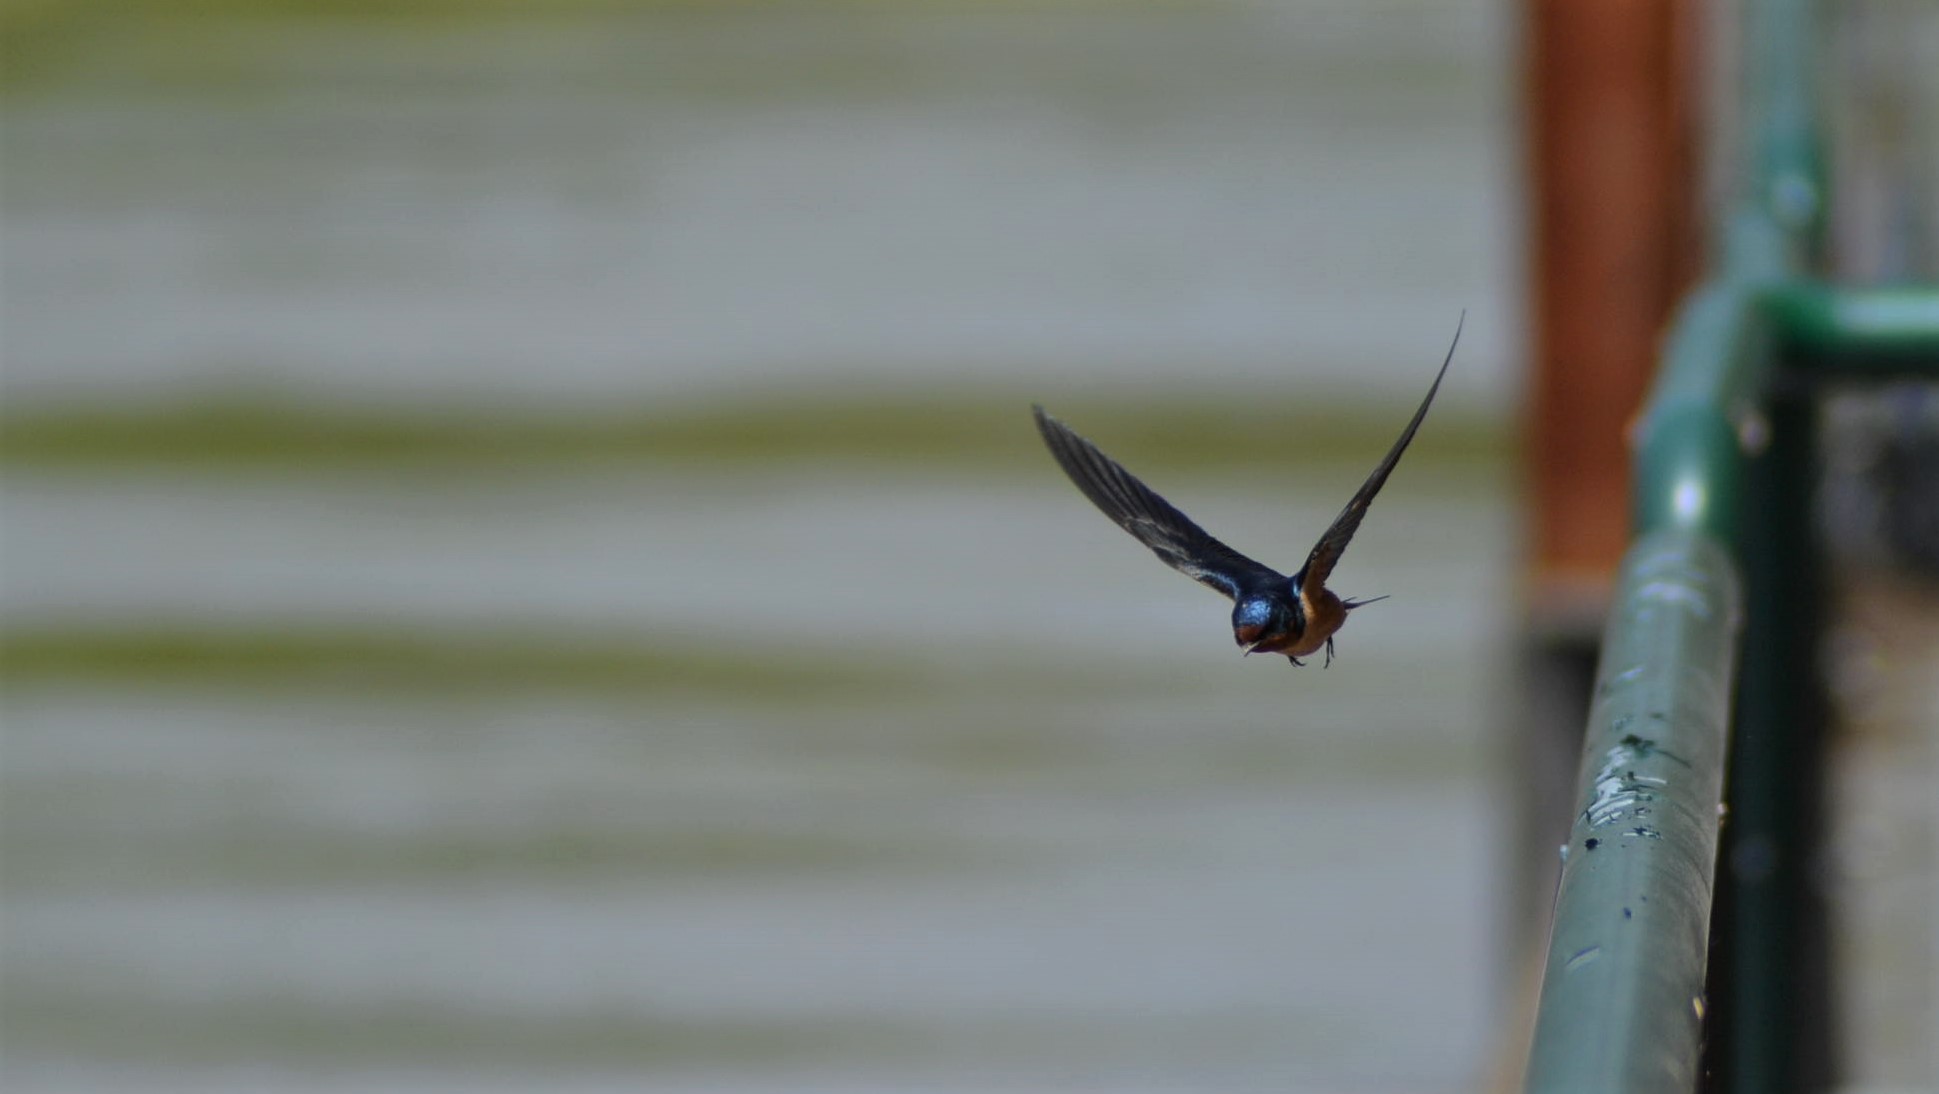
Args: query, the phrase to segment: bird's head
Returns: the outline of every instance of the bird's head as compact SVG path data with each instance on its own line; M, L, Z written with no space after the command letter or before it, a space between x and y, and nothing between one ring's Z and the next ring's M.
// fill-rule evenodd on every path
M1295 636L1300 624L1296 604L1291 599L1261 596L1238 599L1233 612L1233 625L1235 641L1247 654L1263 647L1270 647L1289 637Z

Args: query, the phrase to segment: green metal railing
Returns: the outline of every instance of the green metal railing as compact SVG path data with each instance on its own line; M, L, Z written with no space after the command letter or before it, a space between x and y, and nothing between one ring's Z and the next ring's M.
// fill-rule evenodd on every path
M1743 6L1748 153L1734 207L1723 223L1710 276L1682 305L1636 438L1633 531L1602 648L1577 787L1579 807L1566 849L1526 1086L1538 1092L1822 1090L1832 1081L1827 911L1812 869L1823 831L1825 698L1814 661L1825 608L1811 497L1816 464L1815 402L1825 381L1939 375L1939 287L1847 288L1816 281L1826 189L1816 96L1817 12L1810 0L1765 0Z

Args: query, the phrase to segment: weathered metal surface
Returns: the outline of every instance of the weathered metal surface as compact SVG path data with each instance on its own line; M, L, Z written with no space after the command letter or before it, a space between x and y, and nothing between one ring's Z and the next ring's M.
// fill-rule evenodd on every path
M1699 530L1669 530L1644 537L1624 556L1616 606L1608 626L1577 787L1577 807L1565 855L1527 1085L1533 1092L1691 1091L1697 1080L1710 916L1740 605L1736 566L1718 541Z
M1814 387L1819 380L1939 374L1939 293L1931 287L1845 289L1810 280L1822 256L1827 194L1817 88L1820 30L1813 0L1772 0L1744 7L1742 129L1746 137L1733 204L1720 223L1711 278L1681 308L1636 435L1632 547L1602 654L1579 791L1584 800L1565 863L1528 1087L1540 1091L1811 1091L1829 1088L1834 1076L1828 919L1823 875L1826 699L1815 653L1823 627L1823 563L1810 499L1817 472ZM1732 801L1720 870L1715 802L1727 767ZM1733 668L1739 668L1734 736L1729 726ZM1704 1023L1705 944L1713 1009ZM1627 815L1640 806L1655 820L1634 826ZM1714 879L1716 935L1709 936ZM1744 637L1735 635L1741 594Z

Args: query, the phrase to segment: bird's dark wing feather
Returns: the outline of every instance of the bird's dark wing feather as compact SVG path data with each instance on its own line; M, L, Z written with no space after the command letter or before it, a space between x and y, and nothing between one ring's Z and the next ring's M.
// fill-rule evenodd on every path
M1228 547L1210 535L1096 447L1037 406L1032 408L1040 433L1053 456L1078 488L1105 514L1177 570L1235 600L1243 590L1261 583L1284 582L1284 576Z
M1314 547L1302 569L1294 577L1294 582L1302 590L1324 588L1332 570L1355 534L1370 504L1382 488L1423 421L1451 360L1465 320L1464 312L1444 361L1429 391L1401 435Z

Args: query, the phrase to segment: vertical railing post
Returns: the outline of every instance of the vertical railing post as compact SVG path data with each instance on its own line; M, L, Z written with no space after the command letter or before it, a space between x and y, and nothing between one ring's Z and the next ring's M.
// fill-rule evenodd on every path
M1788 369L1776 336L1765 334L1760 352L1773 360L1753 400L1737 408L1739 433L1746 449L1745 504L1735 545L1744 569L1746 624L1729 779L1730 822L1725 828L1710 976L1713 1009L1707 1031L1706 1090L1733 1092L1800 1092L1826 1089L1833 1078L1828 911L1821 885L1826 783L1824 744L1828 705L1815 659L1825 617L1822 555L1816 548L1811 502L1816 475L1813 393ZM1799 280L1820 265L1828 194L1817 90L1822 27L1814 0L1759 0L1744 8L1745 111L1749 144L1740 173L1737 211L1727 224L1721 278L1759 292Z
M1814 524L1815 408L1810 389L1785 391L1781 381L1755 428L1765 431L1768 447L1749 469L1740 553L1745 575L1747 620L1730 777L1730 814L1722 863L1712 980L1717 1019L1710 1032L1710 1089L1760 1094L1829 1089L1833 1075L1828 901L1822 886L1826 810L1828 704L1816 656L1826 619L1826 587Z

